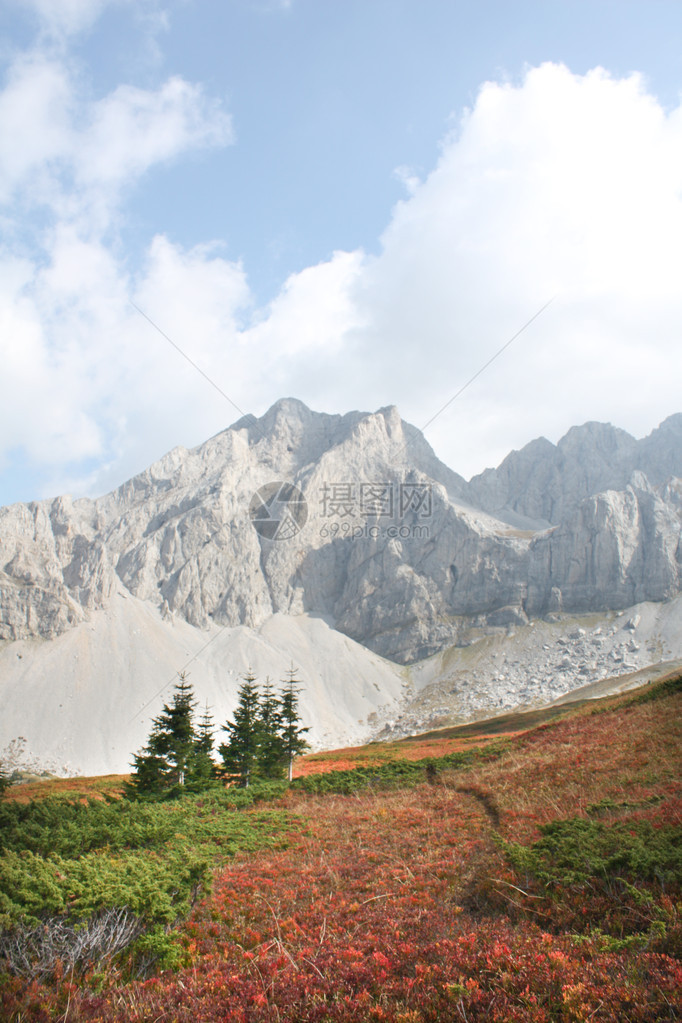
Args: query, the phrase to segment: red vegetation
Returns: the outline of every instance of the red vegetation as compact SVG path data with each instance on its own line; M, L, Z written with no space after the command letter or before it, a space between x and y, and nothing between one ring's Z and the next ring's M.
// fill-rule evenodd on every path
M415 761L484 746L494 740L511 736L518 733L500 733L493 736L482 735L473 737L450 737L442 738L433 735L388 743L378 743L356 747L350 747L306 755L297 759L294 768L294 778L334 771L349 770L354 768L379 766L387 761L404 760Z
M90 799L103 799L105 795L117 797L122 794L125 781L129 779L130 775L110 775L106 776L36 779L9 786L3 798L20 803L27 803L50 796L62 796L83 801Z
M3 1019L15 1023L52 1020L199 1023L342 1023L346 1021L391 1021L395 1023L441 1023L445 1021L607 1021L623 1023L681 1019L680 892L650 886L648 911L661 925L637 948L605 938L584 922L599 923L590 887L557 902L526 887L527 881L510 866L499 839L530 844L539 837L539 825L558 818L584 816L596 802L618 807L618 821L650 820L656 826L681 823L679 712L682 698L678 696L596 714L587 711L516 738L501 758L466 770L444 772L416 788L363 795L312 797L289 792L285 803L300 819L300 832L287 850L242 858L217 873L213 890L181 928L189 964L183 970L125 986L113 973L95 983L22 986L13 982L6 988ZM359 766L351 755L327 764ZM613 892L629 913L628 892Z

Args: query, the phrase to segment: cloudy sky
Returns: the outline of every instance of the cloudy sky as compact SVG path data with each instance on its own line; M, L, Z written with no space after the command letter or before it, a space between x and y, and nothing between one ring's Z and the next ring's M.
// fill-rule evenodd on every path
M249 411L261 415L278 397L294 395L318 410L337 412L396 404L405 418L421 427L548 301L553 300L475 382L425 429L442 459L467 478L538 435L556 441L571 425L589 420L610 421L641 437L682 405L682 5L676 0L140 0L4 0L0 13L0 504L63 493L102 494L177 445L195 446ZM164 332L231 400L209 385L158 331Z

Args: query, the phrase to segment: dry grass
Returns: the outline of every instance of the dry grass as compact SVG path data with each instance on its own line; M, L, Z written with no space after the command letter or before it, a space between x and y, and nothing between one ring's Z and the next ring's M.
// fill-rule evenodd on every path
M52 796L66 796L73 799L102 799L106 796L121 796L123 789L123 785L130 775L107 775L104 776L39 779L19 783L11 786L6 792L5 798L17 802L24 803Z

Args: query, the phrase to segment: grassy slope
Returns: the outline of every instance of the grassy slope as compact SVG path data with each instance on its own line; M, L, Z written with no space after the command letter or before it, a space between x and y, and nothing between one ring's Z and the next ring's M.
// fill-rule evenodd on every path
M537 861L511 854L534 847L550 822L566 821L635 846L641 835L673 835L678 849L682 821L680 715L682 696L670 686L658 699L638 699L636 693L567 711L566 717L516 736L498 758L459 769L445 769L409 787L322 797L289 791L282 802L301 827L287 850L244 855L217 871L214 888L180 929L188 962L186 969L140 984L119 984L115 970L99 980L100 992L63 981L55 987L9 990L4 1009L7 1020L67 1020L277 1021L390 1020L399 1023L429 1023L444 1020L580 1020L643 1021L682 1018L681 919L679 876L660 860L653 868L621 858L595 868L587 846L568 849L574 861L559 885L537 874ZM392 757L429 743L430 755L474 737L458 734L393 745ZM338 758L339 767L366 761L375 751L370 747Z
M12 786L7 790L5 798L20 803L27 803L52 796L62 796L68 798L101 799L107 796L119 796L122 792L123 782L130 776L126 775L108 775L104 776L85 777L33 779L21 782Z
M486 746L491 740L520 734L543 724L566 717L582 707L612 706L619 698L608 695L594 699L577 700L533 710L508 713L470 723L442 728L388 742L375 742L355 747L348 747L304 755L297 759L294 770L294 777L376 765L395 760L417 760ZM105 795L119 795L129 774L87 777L33 779L14 786L7 791L6 798L24 803L54 795L60 795L72 798L99 798ZM649 684L634 692L649 690Z
M520 734L544 724L570 716L585 705L591 709L613 706L620 698L608 695L593 699L576 700L533 710L507 713L467 724L446 727L388 742L377 742L359 746L310 754L300 758L296 763L295 778L321 772L376 765L389 760L402 759L415 760L483 747L492 740ZM646 692L650 688L647 684L633 692ZM676 677L674 673L663 678Z

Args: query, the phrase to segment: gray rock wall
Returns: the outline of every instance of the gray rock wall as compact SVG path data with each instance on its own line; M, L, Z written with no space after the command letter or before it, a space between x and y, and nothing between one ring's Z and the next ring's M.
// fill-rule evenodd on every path
M258 627L275 613L320 615L344 633L390 659L411 663L452 643L471 625L502 628L553 612L619 609L644 600L664 600L681 590L682 418L673 416L643 442L602 423L573 428L556 446L537 440L468 484L437 460L423 436L389 407L374 414L320 415L289 398L276 404L260 421L248 417L191 452L180 447L112 493L96 501L63 498L0 509L0 639L53 638L105 605L114 592L130 594L203 629L212 624ZM294 481L306 495L309 518L300 533L277 543L258 535L248 514L255 490L277 479ZM368 512L357 498L361 487L375 485L390 493L393 507ZM325 495L345 492L354 498L333 515ZM513 529L508 512L536 522L535 531ZM429 500L400 507L403 494L419 492Z

